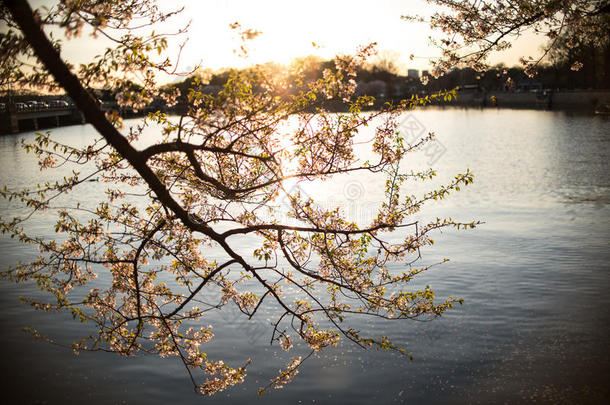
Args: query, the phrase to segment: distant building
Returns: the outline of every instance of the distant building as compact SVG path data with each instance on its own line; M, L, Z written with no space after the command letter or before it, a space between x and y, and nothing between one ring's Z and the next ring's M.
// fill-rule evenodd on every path
M464 84L466 85L462 85L458 86L458 91L474 91L478 92L481 91L481 86L480 88L479 84Z
M416 69L408 69L407 74L407 76L412 78L419 79L419 71Z
M516 91L519 92L537 92L541 91L543 87L542 83L534 81L522 81L517 83L516 87Z
M382 98L386 96L387 86L385 82L380 80L376 80L369 82L359 82L356 89L356 95L367 95L375 97L379 97Z

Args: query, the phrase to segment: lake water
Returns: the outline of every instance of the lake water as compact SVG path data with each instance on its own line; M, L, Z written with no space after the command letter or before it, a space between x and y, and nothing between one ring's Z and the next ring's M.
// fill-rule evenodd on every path
M150 357L124 358L104 353L84 353L75 358L69 350L36 341L20 329L32 325L63 342L79 336L80 325L71 321L71 317L38 313L19 303L18 296L36 292L35 288L0 281L0 354L2 368L1 391L6 404L193 404L200 403L329 404L408 403L414 404L513 403L608 403L610 399L610 174L610 122L604 118L543 111L520 110L428 109L405 117L404 128L415 136L423 128L437 133L437 144L406 161L403 168L432 166L438 169L440 183L469 167L475 174L475 184L442 202L428 206L419 217L423 219L447 216L466 221L477 219L486 223L473 231L436 234L436 245L423 251L425 263L446 257L452 260L417 279L416 286L430 284L441 298L451 295L464 298L465 304L432 322L362 322L356 326L386 334L407 347L414 361L388 352L362 351L347 342L306 361L295 381L283 389L257 398L256 389L266 384L291 356L271 345L264 317L244 323L230 311L212 315L216 336L207 349L209 356L237 366L252 356L246 383L207 399L196 396L179 361ZM343 203L350 215L365 218L379 195L379 185L362 176L328 188L337 192L318 195L320 187L304 188L305 192L331 203ZM19 138L33 138L33 133L14 136L0 137L0 185L25 186L40 181L41 173L16 144ZM32 252L3 237L0 241L0 267L31 257ZM52 132L65 142L81 142L95 136L89 125L59 128ZM79 197L92 200L98 195L97 183L89 183ZM48 224L43 221L30 225L43 235L53 236ZM2 201L0 215L9 217L16 210ZM357 198L346 197L347 187L356 188Z

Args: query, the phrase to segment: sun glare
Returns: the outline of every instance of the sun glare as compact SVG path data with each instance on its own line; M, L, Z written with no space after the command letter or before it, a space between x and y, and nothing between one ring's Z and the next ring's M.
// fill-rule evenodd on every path
M379 0L374 4L360 0L344 1L312 0L306 3L289 2L272 0L252 1L242 0L185 1L184 12L173 18L161 27L165 33L171 33L190 22L190 27L186 36L170 36L168 53L162 56L175 60L184 41L188 39L182 50L177 71L188 72L197 66L207 69L216 70L228 67L242 68L250 65L271 62L287 64L295 58L313 55L329 60L336 55L354 53L359 46L365 46L373 42L377 43L377 50L383 55L391 55L393 64L399 69L397 73L406 74L407 69L429 69L429 59L437 58L440 54L439 50L430 45L429 37L437 35L424 23L411 23L401 20L401 15L431 15L435 10L424 0ZM86 62L101 52L104 47L113 45L100 38L92 45L90 36L84 36L66 45L62 53L65 58L74 63ZM514 47L493 57L492 63L503 62L510 66L518 64L518 58L526 54L535 54L542 41L531 33L514 42ZM242 43L236 32L229 25L238 21L242 28L261 31L261 35L246 43L248 57L242 57L238 51ZM158 0L158 5L167 10L176 10L184 4L174 0ZM54 0L32 0L33 7L52 6ZM61 35L61 30L55 30L57 34Z
M353 53L358 46L377 41L379 50L391 50L404 57L399 64L417 68L425 68L427 64L425 57L436 56L435 50L428 47L428 31L422 26L416 27L401 20L399 16L409 13L426 13L425 2L419 0L408 2L385 0L372 6L370 2L356 1L310 1L305 4L270 1L253 2L237 0L229 1L191 2L187 7L186 14L193 20L189 43L185 48L185 61L201 61L202 65L213 69L229 66L241 67L271 61L284 64L297 57L315 55L325 58L330 58L339 53ZM229 28L229 24L238 21L242 27L260 30L263 34L247 44L249 52L247 58L243 58L233 51L241 45L238 37ZM410 53L421 57L414 61L408 61Z

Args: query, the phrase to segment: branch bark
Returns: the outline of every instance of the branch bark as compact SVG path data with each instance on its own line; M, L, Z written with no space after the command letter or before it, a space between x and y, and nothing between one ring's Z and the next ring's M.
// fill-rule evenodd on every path
M79 79L71 72L47 37L38 21L37 15L25 0L5 0L4 2L26 39L40 60L61 86L74 101L87 120L106 140L117 152L123 156L145 181L161 203L174 213L186 226L193 230L199 231L214 239L218 238L217 234L205 224L195 222L190 219L189 215L171 195L169 191L146 163L146 158L129 144L128 140L107 120L105 115L89 92L83 87Z

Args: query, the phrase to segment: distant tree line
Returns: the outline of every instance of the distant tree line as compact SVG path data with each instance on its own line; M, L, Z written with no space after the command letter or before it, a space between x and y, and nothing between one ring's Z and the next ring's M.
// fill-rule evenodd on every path
M535 77L531 78L521 66L509 67L499 64L481 72L469 67L452 69L436 79L424 70L416 77L399 73L393 60L387 58L378 58L373 62L359 67L354 78L356 94L373 96L376 100L370 107L375 108L387 101L399 100L416 95L420 96L431 93L464 87L484 91L528 91L533 88L559 90L610 89L610 42L601 45L584 41L576 45L564 42L559 38L558 43L549 53L545 64L540 64ZM275 77L284 82L282 96L293 94L306 90L308 84L323 79L325 70L336 74L336 67L333 60L324 60L314 55L295 59L289 66L270 63L258 67ZM225 69L217 71L199 70L182 80L164 86L168 91L179 89L181 95L176 105L179 110L188 104L188 89L197 88L203 93L217 94L237 69ZM12 93L12 98L6 90L0 97L0 102L21 101L32 98L45 99L44 94L22 91ZM113 89L95 90L97 98L105 103L116 103ZM326 104L327 108L336 110L346 108L340 100L329 100ZM578 70L574 69L574 63L582 64ZM160 108L162 101L157 99L156 106ZM137 91L138 85L133 83L133 88Z
M596 43L584 41L575 45L560 37L555 45L548 54L545 63L539 64L535 77L530 77L521 66L509 67L499 64L481 72L469 67L453 69L438 78L434 78L425 71L420 72L419 76L415 77L399 73L393 61L383 57L359 68L354 79L356 83L356 93L373 96L380 101L394 100L467 86L489 91L519 91L530 88L561 90L610 89L610 42ZM270 63L265 66L276 75L282 76L286 82L286 93L293 93L307 84L323 78L325 69L335 73L336 69L332 60L324 60L312 55L294 60L290 66L283 66ZM216 92L223 86L230 74L231 70L216 72L205 72L201 86L204 91ZM183 81L169 85L183 90L192 87L196 80L201 80L194 75ZM295 82L296 73L302 74L299 84ZM574 69L574 63L579 63L579 69Z

